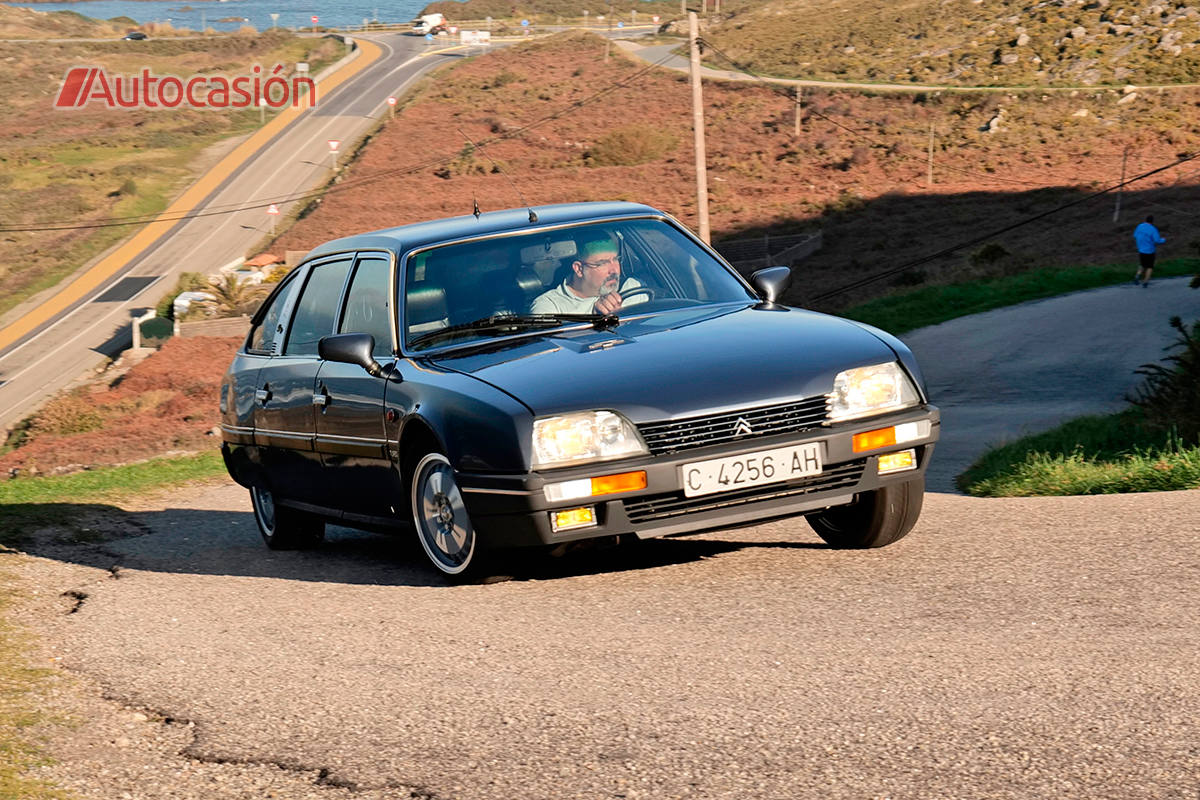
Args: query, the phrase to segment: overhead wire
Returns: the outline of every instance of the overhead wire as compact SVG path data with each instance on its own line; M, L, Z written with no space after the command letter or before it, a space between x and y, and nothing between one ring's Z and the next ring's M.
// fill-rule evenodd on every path
M236 213L292 202L319 199L325 196L353 189L388 178L409 174L413 174L451 162L460 157L456 154L432 158L416 164L384 170L344 180L334 185L304 192L280 195L248 203L212 205L201 211L190 211L173 215L147 214L97 219L82 223L50 223L27 226L0 226L0 232L7 233L75 230L145 224L158 221L172 223L192 219ZM669 60L670 53L655 62L650 63L633 73L534 121L482 140L480 144L485 147L506 140L516 138L544 124L568 116L614 92L624 88Z

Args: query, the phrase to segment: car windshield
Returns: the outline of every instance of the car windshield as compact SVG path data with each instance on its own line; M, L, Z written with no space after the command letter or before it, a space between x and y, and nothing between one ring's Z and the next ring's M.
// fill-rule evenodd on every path
M710 304L752 301L756 299L728 268L672 224L660 219L634 219L585 224L449 244L421 251L407 258L402 322L407 348L416 351L587 322L616 321L625 316Z

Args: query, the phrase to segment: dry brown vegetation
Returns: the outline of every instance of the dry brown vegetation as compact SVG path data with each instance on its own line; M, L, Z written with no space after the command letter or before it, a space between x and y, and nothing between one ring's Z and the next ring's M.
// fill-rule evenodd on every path
M717 18L704 36L732 58L765 73L790 77L967 85L1063 85L1192 83L1200 73L1200 3L1176 0L964 0L774 0L731 7L726 18Z
M1047 94L881 94L809 90L800 135L794 133L794 101L761 83L708 82L705 89L710 208L715 238L823 229L825 248L800 266L791 300L799 302L853 280L1056 207L1118 181L1127 145L1129 176L1171 161L1200 145L1193 127L1200 91L1126 94L1108 90ZM573 32L491 53L434 76L358 156L340 187L281 238L280 249L306 249L335 236L471 211L473 197L486 210L522 205L508 180L491 163L497 161L531 204L615 198L645 202L669 211L691 226L696 225L690 99L685 77L613 54L606 62L601 38ZM1112 198L1091 202L862 290L838 296L820 307L835 309L900 287L1014 273L1031 267L1131 261L1130 232L1137 216L1153 210L1173 241L1195 237L1185 226L1195 194L1195 166L1183 166L1126 190L1122 222L1112 224ZM600 166L596 156L624 137L629 166ZM644 161L645 130L678 143ZM925 185L929 126L935 130L935 185ZM465 145L460 130L485 151ZM602 90L601 99L575 107Z
M220 423L217 403L220 381L241 339L198 338L169 340L158 353L136 365L114 382L101 382L58 395L9 438L21 445L0 456L0 480L16 474L49 474L67 472L86 467L126 463L161 455L171 451L194 451L218 446L220 439L211 432Z

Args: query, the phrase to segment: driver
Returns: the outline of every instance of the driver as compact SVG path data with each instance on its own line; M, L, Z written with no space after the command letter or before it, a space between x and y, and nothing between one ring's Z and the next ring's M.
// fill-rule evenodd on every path
M643 286L637 279L620 280L621 267L618 244L608 233L595 231L584 234L576 243L576 254L570 272L562 283L538 296L531 305L531 313L567 313L612 315L622 308L622 299L618 293ZM644 292L629 298L628 305L634 305L648 299Z

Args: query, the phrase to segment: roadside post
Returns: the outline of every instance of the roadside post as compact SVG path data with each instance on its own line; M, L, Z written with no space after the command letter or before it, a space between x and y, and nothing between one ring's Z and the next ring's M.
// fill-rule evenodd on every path
M521 24L523 31L523 35L528 35L530 23L528 19L522 19Z
M424 37L428 46L433 43L434 38L432 33L426 33Z
M317 32L316 28L318 23L318 15L311 15L311 21L313 32L314 36Z
M390 118L394 119L395 112L395 108L397 103L397 98L394 96L389 96L387 99L387 105L389 106Z
M273 237L276 231L276 218L281 212L276 204L270 204L265 212L269 215L271 226L270 232Z
M268 105L267 98L263 97L259 99L258 103L260 110L260 126L265 124L265 112Z
M330 139L328 141L331 157L331 166L336 172L337 164L337 155L340 144L340 140Z
M587 10L583 10L583 25L585 28L588 27L588 23L589 11Z
M280 14L277 12L271 12L270 16L272 20L272 29L277 28L277 21Z

